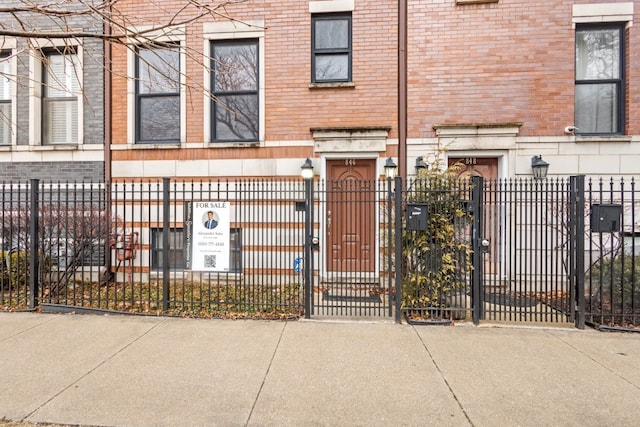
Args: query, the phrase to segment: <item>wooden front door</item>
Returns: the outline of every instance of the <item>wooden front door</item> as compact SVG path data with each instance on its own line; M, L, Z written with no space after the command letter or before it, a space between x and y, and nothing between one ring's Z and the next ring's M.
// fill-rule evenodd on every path
M376 163L374 159L354 159L327 160L327 189L326 222L327 243L326 248L327 270L335 272L372 272L375 267L375 179Z
M483 237L489 239L490 243L489 251L484 258L484 272L490 274L496 274L499 272L498 263L500 256L500 242L502 238L500 234L500 207L496 200L492 200L495 194L485 192L484 197L482 233ZM455 157L448 158L448 166L454 168L455 172L458 176L479 176L488 181L495 181L498 177L498 158Z

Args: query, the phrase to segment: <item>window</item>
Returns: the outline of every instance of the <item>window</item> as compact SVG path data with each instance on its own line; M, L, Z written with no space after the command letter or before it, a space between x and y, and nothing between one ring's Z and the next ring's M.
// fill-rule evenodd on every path
M42 73L42 95L42 139L45 144L78 144L78 95L79 94L81 69L75 49L71 48L62 48L43 51Z
M624 130L624 48L623 25L582 25L577 27L576 34L576 77L575 100L575 125L579 134L622 134Z
M212 133L214 142L247 142L258 141L259 135L259 107L258 84L258 40L251 39L236 41L212 41L211 49L212 65L212 78L211 85L213 98L211 107L213 128Z
M182 228L171 228L169 232L169 240L170 244L169 257L169 268L173 270L181 270L185 268L184 243L184 234ZM157 270L163 270L163 259L162 255L163 245L163 229L157 228L152 230L152 269Z
M312 15L312 83L336 82L352 82L352 49L351 26L351 13L347 14L324 14Z
M11 74L10 59L10 52L0 52L0 145L7 145L11 144L12 103L11 101L12 95L12 83L10 78Z
M180 51L179 46L170 44L166 46L158 46L138 47L136 55L136 143L180 143Z
M169 257L170 270L182 270L186 268L184 249L184 235L183 228L171 228L169 236L170 246ZM229 272L234 273L238 273L242 272L242 261L241 232L239 228L232 228L230 231L230 245ZM152 269L157 271L163 269L162 259L163 229L157 228L152 229L152 247L151 254Z

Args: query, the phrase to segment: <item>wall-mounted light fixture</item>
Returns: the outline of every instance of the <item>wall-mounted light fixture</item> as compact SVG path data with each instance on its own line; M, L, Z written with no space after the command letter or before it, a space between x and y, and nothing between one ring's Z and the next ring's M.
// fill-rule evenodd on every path
M424 160L423 156L420 156L416 158L415 168L416 172L417 175L422 170L426 170L428 169L428 165Z
M549 165L550 164L542 160L541 154L537 156L533 156L531 160L531 166L533 173L533 177L538 180L545 179L547 176Z

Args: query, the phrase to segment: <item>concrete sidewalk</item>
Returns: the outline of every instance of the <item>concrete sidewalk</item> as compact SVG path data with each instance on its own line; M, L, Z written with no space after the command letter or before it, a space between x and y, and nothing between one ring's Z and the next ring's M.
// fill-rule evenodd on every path
M478 426L567 426L640 425L640 334L608 333L564 329L416 326L381 323L343 323L204 320L151 317L52 315L0 312L0 419L41 423L112 426L242 425L259 426L421 426L425 425Z

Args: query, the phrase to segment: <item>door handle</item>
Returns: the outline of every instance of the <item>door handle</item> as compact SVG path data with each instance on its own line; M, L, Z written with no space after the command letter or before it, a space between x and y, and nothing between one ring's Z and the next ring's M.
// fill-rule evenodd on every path
M327 235L330 235L331 233L331 229L332 219L331 212L329 209L327 212Z

